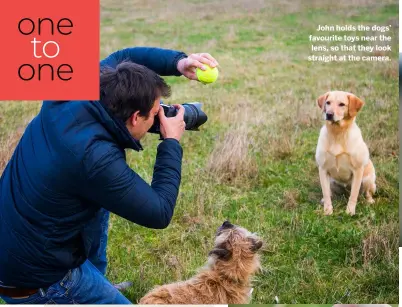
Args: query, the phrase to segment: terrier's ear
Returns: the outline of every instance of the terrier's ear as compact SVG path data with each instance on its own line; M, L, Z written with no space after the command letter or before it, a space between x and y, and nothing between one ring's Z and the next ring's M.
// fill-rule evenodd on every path
M262 246L263 244L262 240L253 238L250 238L251 244L250 250L253 252L257 252Z
M214 255L216 255L218 259L226 261L230 259L232 255L232 252L224 248L216 247L211 251L209 252L209 256Z
M317 106L318 104L319 108L323 110L323 109L325 105L325 103L328 97L330 92L328 92L318 97L317 102Z
M354 118L363 106L365 104L364 101L363 101L356 96L352 94L348 95L347 96L349 100L348 111L350 117Z

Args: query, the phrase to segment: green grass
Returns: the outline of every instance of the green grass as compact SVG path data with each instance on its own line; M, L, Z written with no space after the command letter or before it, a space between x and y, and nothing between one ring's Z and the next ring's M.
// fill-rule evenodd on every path
M363 6L357 1L321 1L314 6L305 1L203 1L169 0L169 5L151 6L141 0L102 0L101 31L101 57L120 48L144 45L182 50L188 53L209 51L220 63L220 77L216 83L207 86L179 77L165 77L174 94L166 103L182 103L188 101L202 101L209 119L199 132L186 132L182 142L184 153L182 183L174 217L170 226L164 230L145 229L112 214L108 250L109 266L107 277L113 282L132 280L135 286L127 292L127 297L134 303L155 285L189 278L204 264L216 229L226 218L261 235L265 242L262 254L263 272L255 277L253 303L273 303L276 295L281 303L297 304L370 303L398 303L398 161L399 146L398 131L398 41L397 28L398 9L396 1L365 1ZM356 217L345 215L348 194L334 197L334 215L323 217L318 171L314 161L315 148L322 121L314 99L331 89L350 91L365 100L366 105L359 114L357 122L369 147L376 170L378 191L373 205L366 204L363 198L359 199ZM312 53L308 35L314 34L318 24L392 25L392 62L384 63L351 62L341 63L309 63L306 57ZM39 110L40 102L1 102L0 107L0 141L5 141L8 136ZM144 152L128 152L128 163L150 183L158 140L156 135L149 135L143 142ZM237 153L221 151L222 146L228 142L230 132L239 137L247 135ZM222 173L229 162L235 171ZM226 162L217 162L220 155L228 158Z

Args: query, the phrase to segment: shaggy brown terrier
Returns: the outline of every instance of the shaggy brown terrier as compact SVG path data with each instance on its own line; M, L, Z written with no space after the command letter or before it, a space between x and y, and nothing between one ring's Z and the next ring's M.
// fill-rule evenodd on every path
M197 275L186 281L174 283L156 287L143 297L138 304L241 304L248 303L250 299L251 285L251 278L260 268L259 256L256 252L262 247L262 241L256 235L241 227L233 225L226 220L218 229L216 236L214 249L210 251L208 261L205 267L201 269Z

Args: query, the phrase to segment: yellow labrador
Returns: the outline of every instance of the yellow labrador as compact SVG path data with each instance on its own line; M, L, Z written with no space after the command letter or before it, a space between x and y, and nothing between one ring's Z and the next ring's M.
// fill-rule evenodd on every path
M316 159L319 169L319 174L323 197L322 201L324 205L324 215L332 215L333 209L331 198L331 185L338 184L351 187L351 191L346 211L349 215L354 215L359 192L361 187L368 202L373 203L374 201L372 196L376 190L375 178L376 179L374 166L369 157L369 150L362 137L361 131L355 121L357 114L363 106L364 102L353 94L341 91L330 91L321 96L317 99L317 103L325 117L326 123L321 129L316 150Z

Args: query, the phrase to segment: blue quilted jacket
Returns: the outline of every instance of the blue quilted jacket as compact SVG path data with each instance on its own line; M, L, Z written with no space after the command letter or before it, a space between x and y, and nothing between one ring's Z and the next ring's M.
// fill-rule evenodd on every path
M40 112L28 125L12 157L1 176L0 183L0 286L36 288L49 286L62 278L69 270L82 264L87 258L92 241L91 231L87 227L100 209L104 208L130 221L149 228L164 228L168 226L172 218L181 179L182 148L177 140L165 139L158 146L152 184L148 184L141 178L126 164L125 149L141 150L141 144L131 136L123 123L112 117L99 101L72 101L66 102L44 101ZM181 52L157 48L137 47L124 49L112 54L101 62L101 65L115 66L124 60L129 60L148 67L163 76L171 75L180 76L176 62L187 55Z

